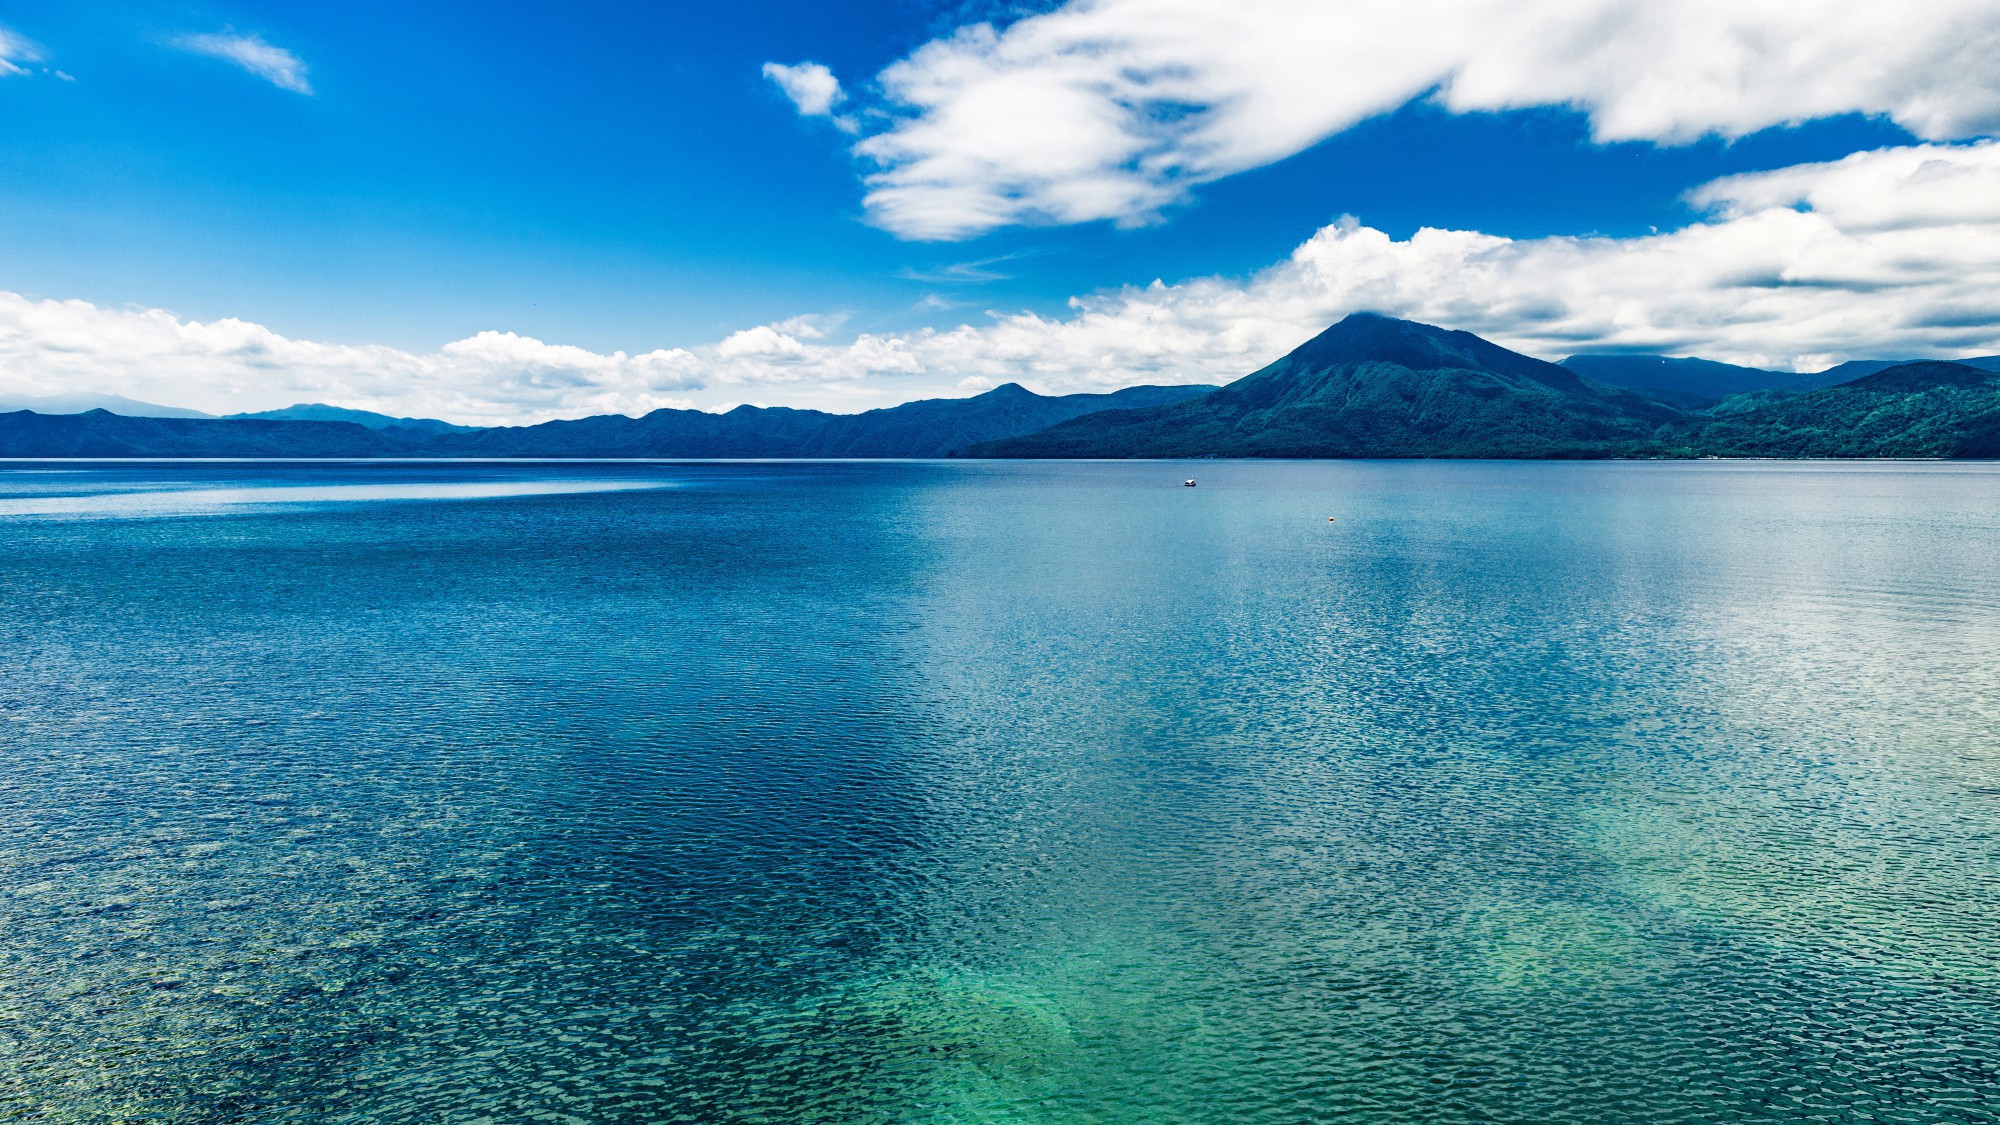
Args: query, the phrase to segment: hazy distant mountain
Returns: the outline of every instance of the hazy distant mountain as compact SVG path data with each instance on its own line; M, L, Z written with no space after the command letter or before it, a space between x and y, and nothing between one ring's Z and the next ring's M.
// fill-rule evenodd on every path
M1936 362L1925 360L1882 360L1871 359L1848 361L1809 377L1806 389L1816 389L1844 383L1894 367L1923 362ZM1974 367L1989 371L2000 371L2000 356L1986 356L1947 361Z
M1093 411L1175 402L1212 391L1208 386L1134 387L1107 394L1039 395L1012 383L970 398L923 400L852 415L785 408L740 407L725 413L663 409L636 419L616 415L441 435L427 443L433 453L468 456L699 457L943 457L980 442L1029 433Z
M1654 355L1575 355L1561 361L1562 366L1601 383L1634 391L1686 408L1700 408L1739 393L1794 387L1810 377L1793 372L1778 372L1729 364L1698 358L1677 358Z
M373 457L405 452L404 447L369 429L347 422L328 422L125 417L101 409L78 414L43 414L27 411L0 413L0 457Z
M2000 370L1949 362L1926 361L1900 365L1812 392L1765 398L1752 394L1724 402L1708 415L1691 418L1664 430L1660 451L1723 456L1914 458L1988 458L2000 456Z
M1925 360L1852 360L1816 373L1777 372L1696 358L1677 358L1649 355L1575 355L1562 361L1563 365L1600 382L1637 391L1689 409L1701 409L1738 394L1769 391L1804 392L1834 386L1891 368ZM1951 361L2000 372L2000 355Z
M376 412L339 407L317 403L305 403L267 411L226 415L231 419L254 419L300 421L334 421L351 422L375 430L400 429L429 434L463 431L473 428L432 419L394 417Z
M1651 436L1661 424L1684 417L1680 410L1642 395L1589 380L1566 368L1510 351L1471 334L1370 314L1353 314L1268 367L1202 397L1171 405L1087 415L1029 436L977 446L972 455L995 457L1523 457L1604 455Z
M195 410L147 403L111 394L80 393L42 396L0 393L0 412L27 410L46 415L80 414L92 410L104 410L114 414L130 417L187 418L210 418L214 416Z
M101 411L69 416L22 412L0 415L0 457L233 456L308 457L429 456L598 457L943 457L977 442L1027 433L1093 410L1174 402L1214 390L1208 386L1136 387L1111 393L1041 396L1012 383L971 398L924 400L853 415L781 408L741 407L721 415L691 410L659 410L638 419L614 415L520 427L474 429L311 404L250 416L200 420L127 418Z

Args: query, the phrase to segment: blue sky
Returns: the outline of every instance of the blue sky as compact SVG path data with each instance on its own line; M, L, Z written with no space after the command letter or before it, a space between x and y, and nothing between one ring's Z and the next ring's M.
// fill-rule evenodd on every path
M1131 37L1125 68L1189 65L1206 82L1142 106L1065 87L1076 9L940 4L355 3L334 5L113 3L0 6L17 73L0 78L0 288L27 302L80 302L106 317L156 309L186 325L238 320L285 341L398 351L413 358L409 388L328 374L326 354L289 362L274 344L262 369L205 377L192 359L164 386L110 366L70 367L21 343L6 373L22 391L120 390L212 407L277 405L299 393L490 420L744 400L870 406L920 393L966 393L1012 374L1047 389L1201 378L1268 359L1275 341L1339 310L1333 298L1231 351L1126 361L1069 338L1008 366L959 355L808 371L813 352L876 339L892 350L968 326L993 353L1041 346L990 336L997 312L1072 338L1106 301L1130 313L1132 285L1218 286L1248 295L1343 215L1401 247L1425 226L1525 242L1592 236L1619 247L1716 218L1689 194L1722 179L1934 144L1973 154L1992 131L1985 102L1941 115L1896 92L1895 75L1827 95L1813 78L1755 71L1744 109L1624 89L1614 67L1600 85L1542 92L1521 76L1473 79L1497 65L1470 42L1457 57L1384 71L1367 90L1260 84L1259 59L1206 58L1205 36L1154 44L1099 15L1087 34ZM674 353L635 376L489 346L482 362L523 367L491 388L452 387L440 350L483 332L606 356ZM1718 330L1666 325L1604 346L1707 351L1776 364L1845 357L1871 338L1799 339L1756 352ZM828 115L805 115L764 72L769 63L824 65L844 92ZM1182 17L1228 22L1234 7L1183 0L1123 0L1135 29ZM959 86L922 100L968 59L1008 84L998 117ZM1357 20L1298 30L1368 57L1405 50L1391 27L1372 45ZM1980 350L1977 333L1918 338L1887 326L1881 347ZM1320 106L1292 121L1224 111L1259 99ZM1889 49L1927 60L1965 30L1961 23ZM1535 338L1525 318L1511 339L1587 344L1595 321ZM731 375L716 365L765 355L776 374ZM1511 338L1506 317L1459 325Z

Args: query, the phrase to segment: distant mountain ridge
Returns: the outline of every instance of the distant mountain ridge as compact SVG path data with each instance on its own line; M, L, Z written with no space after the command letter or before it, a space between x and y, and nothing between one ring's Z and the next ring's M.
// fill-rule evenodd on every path
M969 398L921 400L849 416L799 409L741 406L720 415L696 410L661 409L636 419L616 415L442 435L428 444L436 453L463 456L712 457L945 457L980 442L1027 433L1097 410L1158 405L1210 392L1209 386L1134 387L1107 394L1043 396L1011 383Z
M1738 394L1762 391L1808 392L1848 382L1889 368L1928 360L1852 360L1816 373L1781 372L1740 366L1705 359L1631 354L1581 354L1562 359L1562 365L1599 382L1630 389L1688 409L1701 409ZM2000 355L1947 361L2000 371Z
M222 416L231 420L334 421L354 423L376 431L398 429L427 434L467 431L475 428L432 419L396 417L370 411L338 407L320 403L304 403L267 411L234 414Z
M548 458L1265 457L2000 457L2000 356L1878 366L1863 360L1804 377L1706 361L1653 356L1577 356L1559 366L1511 351L1469 333L1364 313L1347 317L1277 361L1225 386L1144 386L1103 394L1043 396L1012 383L969 398L921 400L853 415L745 406L720 414L667 408L636 418L614 415L512 427L475 428L316 404L230 417L135 417L100 408L81 413L0 412L0 457L544 457ZM1861 377L1818 387L1846 371L1866 370Z
M1739 393L1796 387L1813 377L1741 366L1697 358L1679 358L1655 355L1573 355L1561 361L1561 365L1598 382L1645 394L1686 409L1699 409Z
M128 417L209 418L215 417L199 410L148 403L113 394L83 393L47 395L33 395L0 393L0 412L29 410L46 415L79 414L97 410Z
M352 422L336 422L130 417L100 409L78 414L41 414L30 411L0 412L0 457L18 458L347 457L391 457L406 451L393 440Z
M1943 361L1933 360L1887 360L1871 359L1847 361L1818 374L1815 378L1823 380L1817 386L1830 386L1859 379L1890 368L1926 362L1948 362L1970 366L1984 370L2000 372L2000 356L1985 356Z
M418 419L403 419L315 404L232 418L138 418L97 410L82 414L0 413L0 457L618 457L651 458L763 457L944 457L978 442L1025 434L1094 410L1151 406L1209 393L1210 386L1142 386L1109 393L1043 396L1012 383L969 398L923 400L852 415L783 408L739 407L724 414L666 409L637 418L613 415L519 427L471 428Z
M1168 406L1086 415L1040 433L976 446L971 455L989 457L1475 457L1602 456L1651 435L1660 425L1683 416L1680 410L1643 395L1590 380L1565 367L1512 352L1472 334L1366 313L1351 315L1278 361L1207 396Z

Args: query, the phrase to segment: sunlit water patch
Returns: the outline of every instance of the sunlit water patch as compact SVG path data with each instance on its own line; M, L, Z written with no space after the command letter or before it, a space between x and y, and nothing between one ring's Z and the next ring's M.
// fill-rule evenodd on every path
M291 503L137 519L12 520L0 549L0 1114L40 1121L1492 1122L1991 1121L2000 1080L2000 671L2000 472L1985 466L1261 464L564 465L564 479L654 487L459 496L453 503ZM115 466L57 486L0 475L0 494L531 485L551 478L538 466Z
M83 518L126 518L177 516L224 512L254 506L267 506L425 500L477 500L629 490L662 487L659 483L628 480L515 480L509 481L261 486L245 488L188 488L124 491L95 491L66 494L0 497L0 518L28 516Z

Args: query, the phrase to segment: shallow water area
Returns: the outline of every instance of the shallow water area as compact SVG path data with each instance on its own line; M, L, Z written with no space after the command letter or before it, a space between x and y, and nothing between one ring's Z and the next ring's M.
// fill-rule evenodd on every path
M0 1117L53 1122L820 1122L1978 1122L2000 1115L2000 466L1973 464L1091 463L624 463L0 465Z

